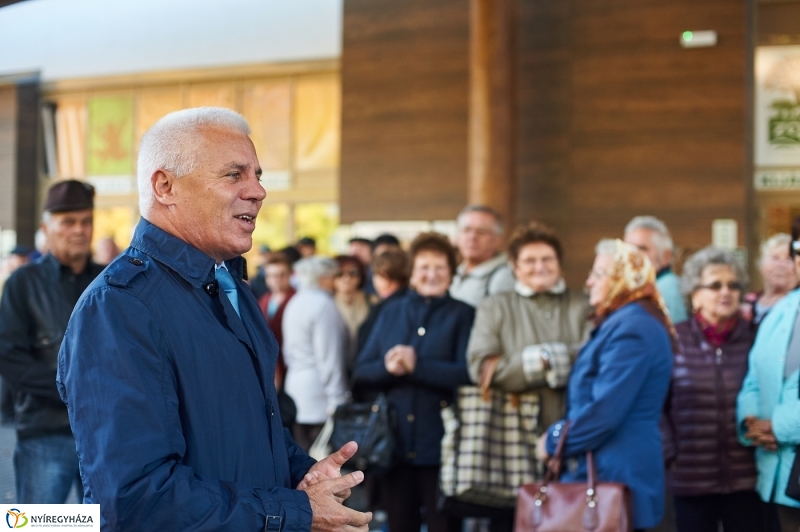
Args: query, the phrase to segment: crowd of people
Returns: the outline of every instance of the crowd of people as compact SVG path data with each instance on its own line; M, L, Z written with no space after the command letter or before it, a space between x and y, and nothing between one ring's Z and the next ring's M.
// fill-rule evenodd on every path
M282 334L302 337L307 345L319 340L316 365L295 361L298 373L312 368L316 375L288 393L300 403L308 401L308 389L331 390L321 401L311 436L316 436L337 405L372 391L385 392L396 415L397 467L377 478L379 507L387 509L390 530L417 530L423 520L431 531L461 530L461 521L441 513L437 485L443 425L438 411L453 400L456 387L478 382L491 365L491 387L507 393L537 392L540 416L532 422L543 432L538 460L546 461L567 421L570 425L565 454L575 457L563 478L579 478L586 473L581 454L595 450L599 476L627 483L633 491L636 528L655 528L665 516L665 504L678 531L798 531L800 502L784 495L800 430L800 409L795 408L800 335L792 336L798 304L785 296L799 284L800 260L794 262L797 235L776 234L763 243L758 262L763 291L745 293L748 279L740 260L730 251L707 246L684 261L680 277L673 269L674 246L666 224L651 216L637 216L621 231L622 240L601 240L586 287L568 288L561 271L565 252L555 231L537 222L524 224L512 231L505 246L501 217L489 207L470 205L458 216L455 243L436 233L419 234L405 253L396 238L384 234L374 242L354 237L350 255L330 259L311 257L297 262L297 285L304 287L304 271L313 261L321 271L313 287L328 293L325 313L303 303L305 321L284 320ZM762 332L762 342L754 347L757 331L767 315L780 313L780 323L765 322L785 334L777 339ZM490 523L480 523L489 530L511 530L513 514L496 514ZM796 416L782 422L780 440L772 427L777 412ZM763 372L779 372L782 376L765 383ZM306 450L315 438L298 436ZM760 353L782 352L787 355L758 358ZM329 371L332 356L337 357L337 372ZM376 244L391 243L379 252Z
M442 410L456 402L458 388L481 382L504 394L535 394L539 416L529 421L539 436L529 461L544 465L563 444L563 481L587 478L586 452L592 451L599 480L622 482L631 489L635 530L657 527L667 514L679 532L797 532L800 528L800 466L793 468L800 437L800 223L763 243L758 263L764 290L747 294L747 272L734 253L708 245L674 268L674 245L665 223L651 216L637 216L613 239L600 240L586 286L568 286L562 272L567 251L553 228L531 221L507 232L499 214L488 206L469 205L457 216L455 238L427 231L406 244L390 234L350 240L348 254L324 258L308 236L279 252L263 247L257 275L247 283L241 254L251 248L254 219L264 195L247 124L234 112L205 108L171 113L143 137L138 166L142 216L130 247L105 268L91 258L93 188L79 181L61 181L48 190L42 227L48 244L45 254L7 277L0 302L0 367L17 436L14 464L18 502L62 503L74 483L88 502L100 503L104 529L137 530L156 525L169 530L366 530L374 509L385 511L389 531L512 530L514 509L475 516L466 523L441 503ZM364 473L341 471L357 449L348 443L317 462L307 454L339 406L383 394L391 409L395 444L393 465L362 485ZM353 489L368 489L368 508L350 509L343 504Z

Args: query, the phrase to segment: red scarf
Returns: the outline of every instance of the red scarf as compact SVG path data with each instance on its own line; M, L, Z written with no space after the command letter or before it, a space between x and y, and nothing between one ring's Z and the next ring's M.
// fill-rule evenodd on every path
M703 333L709 342L715 347L719 347L726 343L737 326L739 317L738 313L732 317L716 325L712 324L702 317L701 312L696 312L694 316L700 326Z

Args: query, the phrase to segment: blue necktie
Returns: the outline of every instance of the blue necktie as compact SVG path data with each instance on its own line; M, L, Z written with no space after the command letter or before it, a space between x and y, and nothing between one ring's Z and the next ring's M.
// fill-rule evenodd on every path
M241 317L240 314L238 302L238 295L236 285L232 277L226 268L222 267L216 268L216 278L220 286L227 296L231 304L239 317Z

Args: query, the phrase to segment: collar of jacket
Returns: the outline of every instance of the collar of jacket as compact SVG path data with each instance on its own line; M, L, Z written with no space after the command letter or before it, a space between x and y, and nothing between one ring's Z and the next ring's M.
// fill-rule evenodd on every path
M657 280L671 273L672 273L671 265L668 265L661 269L656 272L656 278Z
M740 338L746 331L750 327L750 323L739 314L735 319L737 320L736 324L727 339L724 343L723 346L734 342ZM688 319L692 333L699 345L706 345L711 346L711 344L703 331L703 326L695 315L693 315Z
M500 266L508 263L508 259L506 253L499 253L499 254L475 267L468 273L465 272L466 268L464 262L457 267L456 275L463 278L464 277L483 278L489 276L494 270Z
M563 294L566 290L566 285L563 278L559 278L556 284L551 288L543 292L538 292L519 281L516 281L514 289L516 293L524 297L529 298L539 294L553 294L558 295Z
M73 273L69 266L64 265L57 260L51 253L48 253L39 260L50 272L54 277L56 279L60 278L62 272L66 272ZM79 276L91 270L93 262L90 257L83 270L77 275Z
M213 277L214 273L215 260L188 243L168 233L141 217L136 229L130 246L152 257L177 273L193 286L199 287ZM243 260L240 256L226 261L225 264L234 279L242 279Z
M414 290L409 288L407 296L410 302L414 304L423 305L429 304L435 307L439 306L452 299L448 292L444 296L439 297L423 296Z

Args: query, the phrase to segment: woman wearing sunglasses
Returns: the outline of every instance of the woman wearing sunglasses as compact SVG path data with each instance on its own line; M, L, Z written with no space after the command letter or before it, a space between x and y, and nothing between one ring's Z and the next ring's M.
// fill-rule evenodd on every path
M748 372L738 398L737 417L739 435L742 442L754 447L758 473L757 490L763 501L770 503L769 516L777 515L779 525L773 525L770 530L797 531L800 526L800 502L788 496L786 491L800 438L800 398L798 394L798 371L800 367L800 322L797 317L800 304L800 291L793 290L775 304L761 323L750 355ZM800 217L793 224L791 250L796 266L800 266Z
M690 319L676 325L679 349L674 357L672 382L665 408L664 437L668 488L674 498L677 532L717 532L721 523L723 532L759 532L763 530L762 504L755 490L756 472L753 451L739 443L736 428L736 397L746 373L748 356L754 338L749 322L740 316L739 307L746 279L744 270L731 252L709 246L696 253L685 263L680 287L692 311Z

